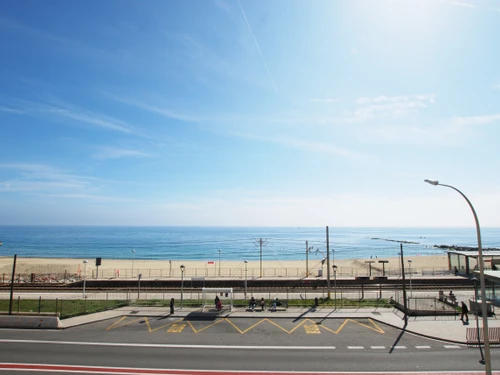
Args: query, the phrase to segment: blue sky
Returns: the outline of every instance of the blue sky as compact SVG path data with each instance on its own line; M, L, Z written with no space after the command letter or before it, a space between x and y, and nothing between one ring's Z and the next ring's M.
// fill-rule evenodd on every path
M276 0L130 1L68 1L0 1L0 124L2 144L0 151L0 224L284 226L474 226L473 218L465 201L452 190L423 183L427 177L458 187L472 200L483 226L500 227L500 152L498 146L500 133L500 0L394 0L310 1Z

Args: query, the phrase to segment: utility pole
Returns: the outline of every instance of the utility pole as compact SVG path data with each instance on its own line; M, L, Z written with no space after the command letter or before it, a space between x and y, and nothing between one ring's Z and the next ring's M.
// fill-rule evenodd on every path
M15 254L14 257L13 262L12 273L10 289L9 311L9 315L12 315L13 300L14 284L15 272L16 266L17 254Z
M267 245L267 240L262 240L262 238L261 238L257 241L256 239L256 241L260 246L260 278L264 277L263 276L263 263L262 265L263 252L262 247L266 245Z
M327 261L327 296L329 300L331 296L330 287L330 269L329 242L329 228L330 227L326 226L326 247L327 257L326 255Z

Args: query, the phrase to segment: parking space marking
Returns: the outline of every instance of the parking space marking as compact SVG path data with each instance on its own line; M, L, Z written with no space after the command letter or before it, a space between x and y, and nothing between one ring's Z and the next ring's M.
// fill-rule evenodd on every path
M186 326L186 324L172 324L168 330L167 331L167 332L178 333L182 332L183 330Z
M321 334L321 332L316 324L312 325L304 325L304 328L307 334Z

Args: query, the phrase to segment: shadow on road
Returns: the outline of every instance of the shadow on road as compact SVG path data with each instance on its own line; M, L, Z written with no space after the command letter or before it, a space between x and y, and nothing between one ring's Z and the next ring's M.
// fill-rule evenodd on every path
M389 352L389 354L393 354L392 353L399 342L403 336L406 330L408 324L406 321L405 323L400 334L399 334L394 343L393 343Z

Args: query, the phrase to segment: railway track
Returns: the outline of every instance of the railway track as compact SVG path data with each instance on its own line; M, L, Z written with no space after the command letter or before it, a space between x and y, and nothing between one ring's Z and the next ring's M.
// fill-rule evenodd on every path
M81 291L83 284L82 282L68 284L60 283L41 284L35 283L14 283L14 292L31 293L68 293ZM294 292L313 291L318 292L328 290L324 280L320 285L310 285L306 284L298 285L275 285L263 283L259 285L248 285L247 290L248 293L255 293L267 291L274 291L278 292L283 291ZM417 281L412 281L412 290L417 291L458 290L473 290L473 285L468 282L459 283L454 279L440 279L439 281L420 283ZM357 290L374 291L402 289L402 284L400 280L386 280L386 282L351 282L347 283L337 281L337 288L344 290ZM86 290L89 292L125 292L137 289L138 285L137 281L124 283L105 283L101 285L87 281ZM147 282L141 282L141 291L146 292L179 292L181 289L180 283L170 283L163 285L158 285L159 283L149 286ZM245 288L242 280L236 280L232 282L225 280L224 285L219 287L232 287L235 292L243 292ZM183 287L184 291L200 291L204 285L191 285L191 283L185 283ZM3 282L0 286L0 292L10 292L10 284ZM212 283L206 287L218 287ZM408 279L405 286L409 287ZM333 281L330 286L333 290Z

